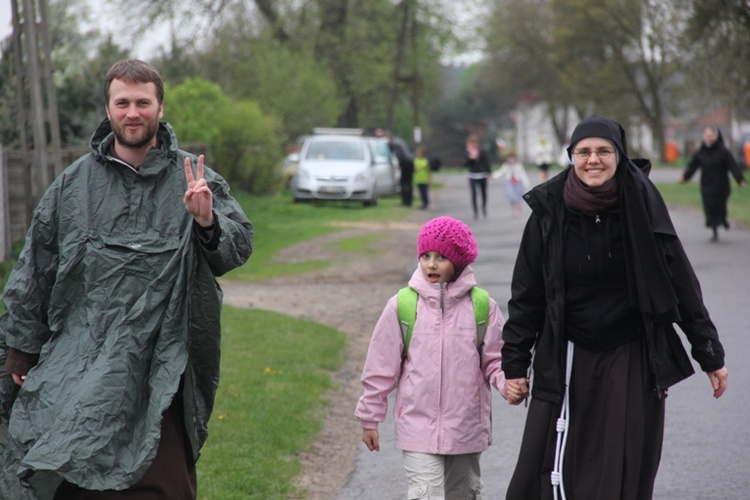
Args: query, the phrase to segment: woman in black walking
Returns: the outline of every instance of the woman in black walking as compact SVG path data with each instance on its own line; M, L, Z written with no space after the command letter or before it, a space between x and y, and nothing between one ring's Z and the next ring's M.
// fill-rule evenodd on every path
M729 175L732 175L741 188L746 184L742 169L736 161L729 149L724 145L723 138L719 129L715 127L706 127L703 132L703 141L699 150L693 155L682 176L680 182L685 183L694 175L697 170L701 168L701 193L706 222L704 223L713 231L711 241L718 242L718 229L721 225L728 230L729 226L727 219L727 205L731 190Z
M466 155L464 161L464 166L470 170L468 174L474 220L478 218L479 211L477 195L481 195L481 208L483 216L487 217L487 180L491 170L491 166L487 152L480 148L479 141L476 136L472 135L467 139L466 148Z
M513 274L508 320L503 328L502 360L508 386L520 397L507 398L511 404L519 404L529 393L529 378L533 380L525 430L516 468L507 491L508 500L571 499L650 500L659 464L664 430L665 397L668 388L693 373L692 365L672 324L677 324L690 342L692 356L707 374L717 399L728 387L723 347L703 302L699 283L673 226L664 201L647 176L651 164L646 160L629 160L624 129L614 120L595 115L581 121L573 132L568 152L573 165L523 196L533 211L525 228ZM533 362L533 376L527 375Z

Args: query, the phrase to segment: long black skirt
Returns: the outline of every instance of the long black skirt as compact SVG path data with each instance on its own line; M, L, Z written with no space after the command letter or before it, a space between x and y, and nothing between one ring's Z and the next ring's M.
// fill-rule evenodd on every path
M645 343L641 338L610 351L592 352L576 346L574 351L570 390L570 413L568 434L562 469L563 484L567 499L646 500L651 499L661 454L664 424L664 401L657 398L648 367ZM507 500L553 499L551 478L555 458L556 430L561 404L531 399L518 462L507 492Z
M715 228L720 226L729 227L727 219L727 207L730 191L722 192L711 191L711 192L702 191L702 199L705 217L705 223L706 227Z

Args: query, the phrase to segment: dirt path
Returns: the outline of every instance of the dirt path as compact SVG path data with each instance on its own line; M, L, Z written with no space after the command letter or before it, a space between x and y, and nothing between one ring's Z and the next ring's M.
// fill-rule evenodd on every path
M293 262L322 259L338 263L326 269L289 277L275 278L262 283L220 282L224 292L224 303L234 306L270 310L327 325L346 333L349 339L342 368L333 376L337 389L327 395L329 411L318 438L301 456L303 470L296 480L298 485L308 491L307 500L329 500L336 497L338 490L345 485L356 464L361 431L352 411L362 390L359 380L372 330L386 302L408 279L416 262L416 238L421 224L429 218L427 213L414 211L405 222L376 222L343 225L341 231L287 248L276 257L279 262ZM367 234L377 234L382 236L370 245L371 252L339 252L331 242Z

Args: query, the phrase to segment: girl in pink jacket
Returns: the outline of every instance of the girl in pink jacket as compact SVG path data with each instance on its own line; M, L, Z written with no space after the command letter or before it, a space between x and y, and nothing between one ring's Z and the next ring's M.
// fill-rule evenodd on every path
M379 451L378 424L386 419L389 393L398 387L395 399L395 446L403 451L403 459L409 483L408 499L481 498L483 489L479 463L480 455L491 443L491 383L501 394L506 384L501 365L502 331L504 320L496 302L491 299L487 329L481 347L477 348L476 321L470 291L477 284L470 264L477 258L477 244L469 228L461 221L448 217L440 217L430 221L421 228L417 244L419 264L408 285L418 292L416 319L406 357L402 359L404 343L397 312L397 295L389 300L374 330L361 379L364 389L355 411L363 430L363 441L370 451Z

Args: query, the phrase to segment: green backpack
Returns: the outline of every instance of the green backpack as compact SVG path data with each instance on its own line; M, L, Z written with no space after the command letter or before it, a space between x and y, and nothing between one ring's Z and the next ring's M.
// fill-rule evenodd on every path
M402 359L406 358L411 337L416 317L416 308L418 293L412 288L407 286L399 290L397 300L397 305L398 317L401 328L404 346L402 353ZM486 330L489 316L489 295L487 291L474 285L471 290L471 298L473 305L476 322L477 344L477 348L481 353L481 347Z

